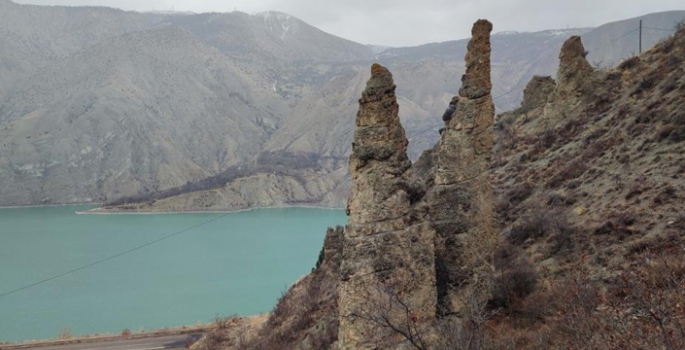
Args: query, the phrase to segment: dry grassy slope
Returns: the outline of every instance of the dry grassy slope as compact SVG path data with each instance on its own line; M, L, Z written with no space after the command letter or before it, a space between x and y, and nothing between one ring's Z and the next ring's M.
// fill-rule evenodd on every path
M660 241L668 234L685 234L685 32L681 31L678 35L662 42L644 54L625 61L615 68L595 71L584 80L589 89L571 93L564 99L518 109L498 116L497 139L492 176L500 202L499 209L510 239L526 248L534 262L556 269L566 267L581 254L587 254L597 272L616 271L633 252ZM541 214L548 221L565 215L578 229L568 242L559 232L530 233L530 237L519 229ZM542 99L548 93L532 87L527 100ZM561 119L555 118L559 111L566 111Z

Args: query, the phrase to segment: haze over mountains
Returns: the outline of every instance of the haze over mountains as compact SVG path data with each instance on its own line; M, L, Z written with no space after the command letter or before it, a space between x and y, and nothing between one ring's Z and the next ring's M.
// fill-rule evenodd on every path
M118 198L153 193L216 176L222 181L234 181L229 190L200 195L180 206L170 204L169 210L197 208L199 197L206 208L227 208L288 203L339 205L346 194L347 162L351 144L358 96L369 76L368 67L375 60L393 70L398 87L400 113L410 141L409 155L414 158L436 142L444 109L461 84L466 40L382 50L327 34L291 16L274 12L252 15L237 12L220 14L179 14L137 13L97 7L53 7L22 5L0 0L0 205L15 205L113 201ZM555 73L560 45L571 35L581 34L591 61L609 67L638 50L635 18L592 29L553 30L535 33L504 33L493 35L493 94L499 111L517 107L523 88L533 75ZM685 17L685 10L643 16L646 27L668 29ZM664 30L644 30L643 45L646 49L670 33Z

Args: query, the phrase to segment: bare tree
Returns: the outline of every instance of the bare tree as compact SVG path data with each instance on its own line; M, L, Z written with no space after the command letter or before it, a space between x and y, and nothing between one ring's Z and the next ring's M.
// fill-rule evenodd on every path
M414 312L407 301L402 298L396 291L389 287L381 286L377 286L369 298L370 305L363 309L357 310L344 317L349 317L359 319L386 330L395 335L399 335L402 339L410 344L414 348L420 350L426 350L430 348L428 343L425 338L427 329L424 320Z

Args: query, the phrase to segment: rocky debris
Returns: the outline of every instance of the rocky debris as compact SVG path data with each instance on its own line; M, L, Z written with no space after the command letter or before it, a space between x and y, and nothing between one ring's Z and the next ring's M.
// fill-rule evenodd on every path
M445 127L440 139L432 152L433 164L433 185L428 191L422 202L428 209L430 220L436 229L436 274L441 312L459 314L462 302L458 300L461 288L452 288L464 285L476 269L475 265L483 265L484 261L474 262L470 245L478 241L485 244L481 252L486 255L494 237L492 199L492 192L487 171L490 162L493 143L494 106L491 94L490 67L490 34L493 25L485 20L479 20L474 24L466 58L466 72L462 79L463 85L459 92L454 113L450 118L445 118Z
M521 112L531 110L537 108L546 104L549 97L556 87L556 82L549 76L534 76L526 86L523 93L523 98L520 109Z
M406 323L407 314L386 309L383 303L391 296L400 296L413 312L413 316L423 320L430 320L435 317L436 301L434 254L434 232L429 223L412 220L411 209L413 189L405 175L411 164L406 154L407 141L403 127L400 123L394 85L391 73L384 67L374 63L371 70L372 75L362 96L356 122L356 129L350 163L352 187L348 203L349 220L345 229L343 249L343 259L340 272L339 307L340 320L339 339L341 349L378 349L379 344L397 344L400 340L393 341L398 335L368 319L387 316L393 323ZM386 315L378 314L387 311Z

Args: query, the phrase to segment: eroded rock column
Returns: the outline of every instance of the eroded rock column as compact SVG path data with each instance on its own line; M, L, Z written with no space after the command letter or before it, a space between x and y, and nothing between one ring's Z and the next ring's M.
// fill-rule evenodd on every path
M391 73L384 67L374 63L371 70L372 75L360 100L360 107L356 120L356 128L350 163L352 186L348 204L349 221L345 229L343 248L343 260L340 272L339 308L340 318L339 340L341 349L393 349L401 340L398 334L377 322L383 318L400 325L406 324L407 315L395 301L406 304L412 311L412 319L420 323L432 321L436 311L436 297L434 255L434 232L429 223L413 221L411 211L413 194L412 187L405 179L405 173L411 165L406 153L408 141L398 115L399 107L396 100L395 87Z
M457 98L453 102L456 106L451 116L445 116L445 127L441 132L441 138L433 151L434 173L433 186L429 190L424 200L429 209L430 217L436 231L436 272L441 313L458 314L463 311L466 302L464 294L467 285L491 272L491 258L497 242L497 236L493 226L493 197L488 172L493 143L493 127L495 110L491 94L490 65L490 34L493 25L484 19L474 23L466 57L466 72L462 78L462 87Z

